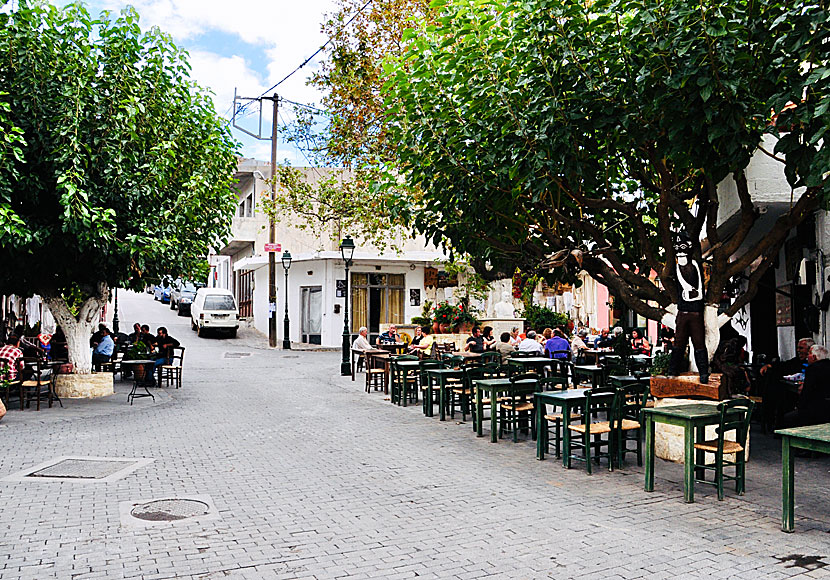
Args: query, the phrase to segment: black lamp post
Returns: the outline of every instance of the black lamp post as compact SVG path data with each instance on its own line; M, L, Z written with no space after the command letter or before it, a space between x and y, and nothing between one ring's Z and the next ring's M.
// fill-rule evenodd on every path
M116 336L119 332L118 304L118 290L117 286L114 290L115 297L114 300L114 311L112 325L113 323L113 331Z
M345 292L344 323L342 351L341 375L346 376L351 374L350 349L349 308L349 269L351 265L355 247L353 240L348 235L340 244L341 255L345 264Z
M292 257L289 251L287 249L283 254L281 259L285 275L285 307L283 349L291 350L291 345L289 335L289 323L288 294L288 275L291 263Z

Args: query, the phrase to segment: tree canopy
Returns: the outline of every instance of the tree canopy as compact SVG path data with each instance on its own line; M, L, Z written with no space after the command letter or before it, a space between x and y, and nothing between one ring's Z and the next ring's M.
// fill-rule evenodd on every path
M519 3L502 0L434 0L435 22L408 31L403 55L386 63L387 140L395 144L396 161L409 186L423 190L423 211L415 214L416 227L435 241L448 240L452 247L475 257L475 268L491 278L510 277L518 266L527 272L552 269L552 277L571 281L581 268L609 287L638 313L659 320L676 300L672 237L681 227L706 243L693 252L709 264L706 303L717 304L731 278L748 273L751 282L726 313L730 316L746 304L792 228L827 198L828 153L822 138L829 125L828 9L823 0L797 5L783 1L721 0L703 3L680 0L529 0ZM765 151L783 164L790 185L803 193L753 248L743 244L759 217L744 172L766 133L778 138L774 151ZM718 214L723 193L718 184L733 178L740 204L738 225L719 229Z
M236 200L230 186L236 164L235 145L207 94L190 79L187 54L158 29L141 31L138 14L130 7L117 16L107 12L93 18L80 3L62 8L20 0L17 7L0 15L0 87L0 127L3 133L0 167L0 293L41 294L66 331L72 358L86 349L76 324L88 327L112 286L139 288L167 273L186 274L204 264L208 250L228 237ZM72 310L64 296L81 296L81 304ZM88 369L88 355L75 361L81 373Z

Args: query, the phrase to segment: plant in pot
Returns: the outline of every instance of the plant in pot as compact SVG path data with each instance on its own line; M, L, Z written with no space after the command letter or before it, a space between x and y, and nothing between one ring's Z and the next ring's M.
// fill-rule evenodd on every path
M444 301L437 304L433 312L433 318L434 322L433 327L433 331L438 333L445 334L447 333L450 327L454 323L457 313L457 308L446 301Z
M474 325L478 322L468 305L462 303L457 307L455 316L453 323L454 332L459 333L469 333Z
M151 347L140 339L132 344L123 357L122 361L147 360L151 352ZM145 366L140 364L132 365L132 369L135 374L136 380L140 381L145 378L146 370Z
M431 317L432 301L428 300L425 300L423 306L421 316L411 317L411 323L419 326L423 326L432 325L433 321Z

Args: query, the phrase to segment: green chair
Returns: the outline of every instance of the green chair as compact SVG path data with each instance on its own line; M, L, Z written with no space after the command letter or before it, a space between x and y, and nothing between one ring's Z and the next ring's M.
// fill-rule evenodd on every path
M592 475L592 461L599 463L602 457L608 458L609 470L613 471L614 463L613 438L611 420L596 421L592 419L603 413L607 416L613 411L613 390L597 388L585 391L586 400L582 417L582 423L568 425L571 432L570 445L565 450L567 459L565 467L570 468L572 460L585 461L587 473ZM574 449L583 451L582 455L574 454ZM606 451L601 451L604 446ZM577 434L579 438L574 439Z
M719 500L723 500L723 483L724 479L736 481L736 491L739 495L743 495L745 491L745 481L746 445L750 420L755 403L749 399L735 399L722 402L718 405L720 420L717 429L717 439L704 441L693 446L697 450L715 454L715 464L695 463L695 481L701 483L712 484L716 486ZM714 470L714 481L705 481L705 470ZM724 467L735 467L735 476L727 476L724 472ZM729 441L725 439L725 435L734 430L736 434L736 441ZM735 461L727 461L724 456L728 454L734 454Z
M545 443L546 453L550 453L550 443L552 434L556 446L555 450L557 458L561 457L562 425L563 416L559 413L546 414L542 417L545 422L543 431L545 438L544 445ZM550 376L541 378L539 380L540 391L547 391L556 390L563 391L569 388L568 377L555 374ZM572 413L569 419L581 419L581 413Z
M427 406L432 405L438 396L437 392L433 395L431 395L431 386L429 380L428 370L445 368L445 365L440 361L436 359L424 359L419 362L420 389L422 392L422 405L424 415L427 415Z
M488 364L492 363L501 364L501 357L500 353L493 351L485 351L478 360L483 364Z
M418 368L412 368L400 367L400 359L394 359L390 361L390 391L391 402L399 405L410 402L418 403L418 393L419 377Z
M643 424L641 411L645 404L648 390L646 385L635 381L626 384L616 389L613 405L612 418L612 435L616 453L615 457L617 466L621 467L625 460L625 455L629 453L636 453L637 465L642 466L642 446ZM629 449L628 441L635 441L635 449Z
M532 437L535 441L536 436L533 394L539 390L539 375L535 373L514 374L510 379L511 384L510 396L499 400L499 438L508 428L512 433L514 443L518 441L519 419L529 420Z

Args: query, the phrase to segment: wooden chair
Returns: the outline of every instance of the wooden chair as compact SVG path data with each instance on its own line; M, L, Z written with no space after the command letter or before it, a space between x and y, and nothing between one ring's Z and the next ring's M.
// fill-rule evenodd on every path
M24 366L30 367L32 373L31 378L22 381L22 388L21 397L25 394L26 404L26 408L29 408L34 395L36 402L36 410L39 411L41 400L48 399L48 407L51 408L55 396L54 391L54 386L55 374L51 368L47 368L46 364L41 357L24 357Z
M609 420L593 422L593 418L601 413L609 414L612 410L613 402L613 397L608 394L612 392L605 389L591 389L585 392L586 401L582 418L582 423L568 426L572 433L570 444L570 449L566 449L567 459L567 468L571 467L571 460L585 461L587 473L592 475L592 459L599 463L601 457L608 458L609 470L613 471L614 464L613 455L612 426ZM584 450L582 456L573 453L573 448ZM606 447L606 451L602 452L602 447ZM580 435L576 440L573 435ZM607 438L603 439L604 434Z
M561 413L546 413L543 418L545 422L544 428L546 453L550 453L550 442L552 434L555 442L555 453L557 458L561 457L561 448L563 416ZM553 375L539 379L539 384L540 390L558 390L560 391L568 389L568 378L557 375ZM571 413L570 420L578 420L582 417L581 413Z
M501 359L500 353L493 351L485 351L478 360L482 364L488 364L495 363L500 365Z
M632 382L617 388L615 395L612 414L612 424L613 436L616 446L615 460L620 468L624 462L626 453L636 453L638 467L642 465L642 445L643 425L641 409L645 406L648 392L648 388L645 384L638 382ZM635 449L628 449L628 441L635 441Z
M535 441L536 436L533 394L539 390L539 375L535 373L514 374L510 379L512 385L509 397L505 397L499 404L500 421L499 426L499 438L508 428L512 433L514 443L518 442L519 419L529 420L532 437Z
M390 379L391 402L402 405L404 395L408 402L412 402L417 403L418 399L419 375L420 362L418 368L407 368L399 366L400 362L411 360L417 361L419 357L412 355L401 355L390 360Z
M175 383L176 389L181 388L182 382L183 359L185 347L180 346L173 348L173 355L170 364L161 365L159 368L159 386L162 386L162 381L166 381L168 386Z
M367 355L365 361L365 392L370 393L372 388L384 391L388 390L387 380L389 379L385 369L376 366L374 357ZM390 374L394 369L390 367Z
M750 420L754 406L754 402L748 399L735 399L722 402L718 405L720 420L716 430L718 438L693 445L696 450L704 451L715 455L715 464L695 463L695 474L701 473L701 478L695 477L696 482L716 485L719 500L723 500L723 483L724 479L736 481L736 491L739 495L743 495L745 491L745 470L746 456L745 452ZM714 470L714 481L705 481L705 470ZM724 436L731 431L736 431L736 441L727 441ZM724 467L735 467L735 476L727 476L724 472ZM724 456L728 454L735 454L735 461L727 461Z
M433 404L438 400L439 392L432 393L432 391L427 370L445 368L444 362L435 359L424 359L419 362L419 387L421 392L423 412L426 416L428 405Z

